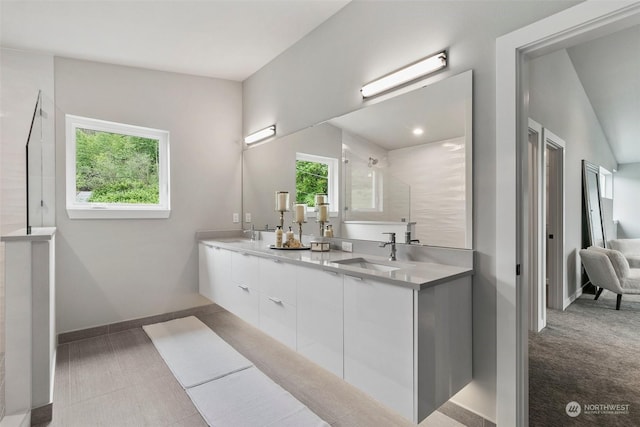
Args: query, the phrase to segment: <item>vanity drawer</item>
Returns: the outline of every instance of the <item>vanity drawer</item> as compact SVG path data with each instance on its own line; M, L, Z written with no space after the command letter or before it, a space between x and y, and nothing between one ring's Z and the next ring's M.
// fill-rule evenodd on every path
M297 269L295 265L271 259L260 259L260 292L262 296L271 297L281 300L283 302L295 307L297 299L296 294L296 279Z
M296 350L296 307L287 303L276 297L266 295L261 293L259 313L260 317L259 323L260 329L291 348Z
M252 288L243 284L232 283L228 290L228 304L227 309L245 321L257 327L259 324L259 302L260 296L258 290Z

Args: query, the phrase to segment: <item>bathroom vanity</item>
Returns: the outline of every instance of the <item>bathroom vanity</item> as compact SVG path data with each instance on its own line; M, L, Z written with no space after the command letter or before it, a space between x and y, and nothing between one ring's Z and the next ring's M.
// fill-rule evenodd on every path
M371 396L416 423L420 422L472 380L472 311L471 268L433 263L406 261L392 261L376 256L338 251L322 252L272 250L266 242L235 239L220 239L199 241L199 291L203 295Z

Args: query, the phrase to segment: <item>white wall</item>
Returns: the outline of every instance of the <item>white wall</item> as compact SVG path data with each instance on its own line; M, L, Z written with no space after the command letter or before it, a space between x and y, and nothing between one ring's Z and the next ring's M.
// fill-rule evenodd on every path
M194 232L199 229L240 229L239 224L232 224L232 212L241 212L241 85L235 82L60 58L55 58L56 113L57 239L57 317L59 333L177 310L207 303L197 292L197 250ZM171 186L172 213L169 219L147 220L70 220L65 209L65 113L167 130L170 132Z
M614 175L614 188L613 211L614 219L619 221L617 229L618 234L617 238L640 238L640 196L640 163L631 163L627 164L619 164L617 171Z
M25 227L26 215L25 146L39 89L43 91L43 109L47 115L43 120L42 134L45 145L50 148L52 153L54 128L54 115L53 100L54 96L53 63L52 56L1 48L0 53L0 233L4 235ZM5 412L4 373L5 329L4 243L0 243L0 420ZM45 225L53 225L55 219L53 181L49 178L45 196L46 215L44 215ZM43 167L51 179L53 174L54 162L52 155Z
M473 322L474 380L454 398L455 402L495 421L496 357L495 208L496 188L495 103L495 38L575 4L569 1L551 2L457 2L437 1L421 2L381 1L377 2L352 2L314 31L244 82L244 133L276 122L281 135L295 131L331 117L338 116L363 106L359 91L362 84L427 55L448 47L450 61L448 69L426 81L432 81L474 69L474 224L475 274L473 282Z
M566 50L561 50L531 60L529 64L529 114L531 118L564 140L566 144L565 157L565 251L564 258L567 263L567 271L564 299L566 300L577 291L581 281L580 264L576 253L582 246L582 163L583 159L611 170L615 169L617 164L607 140Z
M414 236L429 245L459 248L466 247L466 174L465 137L389 151L389 167L392 174L410 186L412 204L410 216L412 222L417 222ZM416 192L421 197L415 197Z

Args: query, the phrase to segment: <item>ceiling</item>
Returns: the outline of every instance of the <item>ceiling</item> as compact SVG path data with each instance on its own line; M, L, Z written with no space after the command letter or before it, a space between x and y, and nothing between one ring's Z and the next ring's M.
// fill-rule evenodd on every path
M95 0L85 1L13 1L1 0L0 5L0 44L4 47L34 51L66 57L233 80L243 81L314 29L347 4L349 0L299 0L277 1L267 0L136 1Z
M4 47L29 50L67 57L233 80L243 81L345 6L349 0L298 0L278 1L268 0L124 1L108 0L64 1L0 0L0 44ZM640 37L640 24L622 31L582 43L567 50L618 162L623 163L640 162ZM396 141L399 146L410 142ZM441 99L440 111L444 110Z
M630 28L568 48L567 51L618 163L631 163L640 162L640 24Z

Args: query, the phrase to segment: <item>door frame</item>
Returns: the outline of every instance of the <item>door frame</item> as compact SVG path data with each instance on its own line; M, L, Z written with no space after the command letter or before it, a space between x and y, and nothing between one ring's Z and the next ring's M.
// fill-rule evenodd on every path
M528 356L527 299L528 283L518 274L523 257L521 227L523 202L517 189L519 182L519 166L522 143L527 140L528 105L525 101L522 74L525 57L533 54L540 55L627 27L638 22L640 18L640 0L614 2L589 0L498 38L496 42L496 254L495 262L496 286L496 421L499 426L528 426L528 373L526 369Z
M547 163L546 154L546 148L549 147L556 152L555 157L549 161L556 161L557 165L550 165L551 172L556 174L555 179L556 185L553 187L547 186L546 177L543 181L543 185L551 190L549 196L552 199L556 209L551 210L550 214L553 218L552 224L556 224L554 231L558 238L554 238L554 243L550 247L550 254L547 256L555 259L555 268L547 272L546 276L553 276L555 285L550 287L550 293L549 300L551 308L562 310L566 309L564 294L566 287L567 273L567 258L565 252L565 155L566 144L565 141L544 127L543 132L543 145L545 149L543 155L543 165ZM546 218L545 220L545 244L546 242ZM545 264L545 270L549 270L549 266ZM547 209L545 201L544 209Z
M546 274L545 242L544 238L545 234L545 189L544 151L543 126L529 118L528 123L528 143L527 156L523 156L521 189L524 198L526 192L529 205L522 212L523 216L522 225L527 228L522 231L523 245L525 249L523 256L528 262L523 263L523 275L528 278L529 285L529 330L539 332L546 324L546 309L544 295L546 290L543 285Z
M529 289L529 329L537 333L546 326L546 310L547 306L546 279L550 273L553 277L554 286L550 286L549 305L554 309L565 310L564 292L566 287L565 235L565 181L564 177L565 159L565 141L532 119L528 119L528 135L533 133L537 135L533 143L529 135L527 142L532 145L531 155L523 159L521 193L529 196L525 199L532 204L523 207L522 234L523 260L528 260L530 265L523 264L524 277L528 277ZM552 246L547 244L547 189L550 190L549 196L550 202L555 209L551 210L554 237ZM556 152L552 160L555 164L550 166L550 172L554 174L554 187L548 186L546 173L547 159L547 146ZM553 271L549 271L548 257L554 258ZM552 250L547 253L547 246Z

